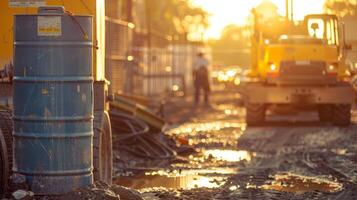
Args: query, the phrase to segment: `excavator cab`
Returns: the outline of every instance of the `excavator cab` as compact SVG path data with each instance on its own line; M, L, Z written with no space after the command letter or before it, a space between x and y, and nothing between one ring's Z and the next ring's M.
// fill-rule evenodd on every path
M340 42L339 39L339 29L338 20L336 16L334 15L320 14L316 14L314 15L307 15L305 18L305 24L307 28L308 32L308 34L312 37L324 40L328 45L334 45L339 46Z

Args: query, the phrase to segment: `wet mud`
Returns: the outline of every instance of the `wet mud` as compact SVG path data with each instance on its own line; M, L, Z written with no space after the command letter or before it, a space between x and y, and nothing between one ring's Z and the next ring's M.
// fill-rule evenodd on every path
M179 138L179 141L194 147L196 151L181 157L181 160L162 167L133 172L127 176L121 176L116 179L117 184L141 190L145 199L272 199L357 199L357 130L357 113L353 112L354 122L350 127L344 128L335 127L318 122L317 115L310 111L302 113L291 113L285 110L279 117L270 112L268 119L268 123L259 127L247 127L244 120L245 112L236 95L226 96L218 94L214 96L210 107L201 106L194 109L190 103L181 105L180 113L181 119L176 115L171 119L174 123L166 133L170 137Z

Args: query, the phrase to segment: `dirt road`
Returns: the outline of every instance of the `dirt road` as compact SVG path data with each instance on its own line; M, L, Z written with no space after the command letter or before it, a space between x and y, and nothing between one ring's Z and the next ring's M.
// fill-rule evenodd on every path
M244 121L245 112L239 101L239 95L233 95L229 96L217 93L212 97L212 107L192 107L190 103L183 103L179 105L172 105L180 108L174 113L169 113L168 118L175 123L166 134L185 139L199 151L181 159L185 161L176 163L167 168L148 170L140 175L120 179L119 184L141 189L147 199L299 199L357 199L357 112L353 113L354 119L354 124L347 128L340 128L318 122L317 116L314 112L300 113L293 111L285 111L282 116L277 117L274 115L268 116L269 123L260 127L247 127Z

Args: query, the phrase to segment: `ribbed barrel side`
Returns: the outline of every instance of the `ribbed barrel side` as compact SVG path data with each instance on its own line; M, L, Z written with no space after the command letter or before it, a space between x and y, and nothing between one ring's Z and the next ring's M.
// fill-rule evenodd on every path
M15 16L14 64L15 68L14 77L14 109L13 113L14 129L14 172L25 175L32 191L39 195L46 194L61 194L79 187L88 186L93 182L92 171L93 104L92 53L93 49L92 36L92 17L84 16L75 17L65 14L61 15L21 15Z

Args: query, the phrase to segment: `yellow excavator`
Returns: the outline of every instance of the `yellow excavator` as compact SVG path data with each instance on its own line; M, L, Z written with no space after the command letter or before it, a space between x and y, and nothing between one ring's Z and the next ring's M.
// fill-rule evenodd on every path
M265 122L267 110L272 107L287 106L293 106L298 108L305 107L309 107L317 109L320 121L325 122L330 122L338 126L348 126L351 121L351 106L355 98L353 90L350 84L350 75L348 68L345 64L345 55L350 46L345 44L343 28L339 23L338 19L335 15L323 14L314 14L305 16L304 21L298 22L289 19L288 13L286 18L264 19L253 9L254 21L251 52L252 54L251 71L249 75L249 80L246 84L244 96L245 104L247 112L246 117L246 121L248 125L260 125Z

